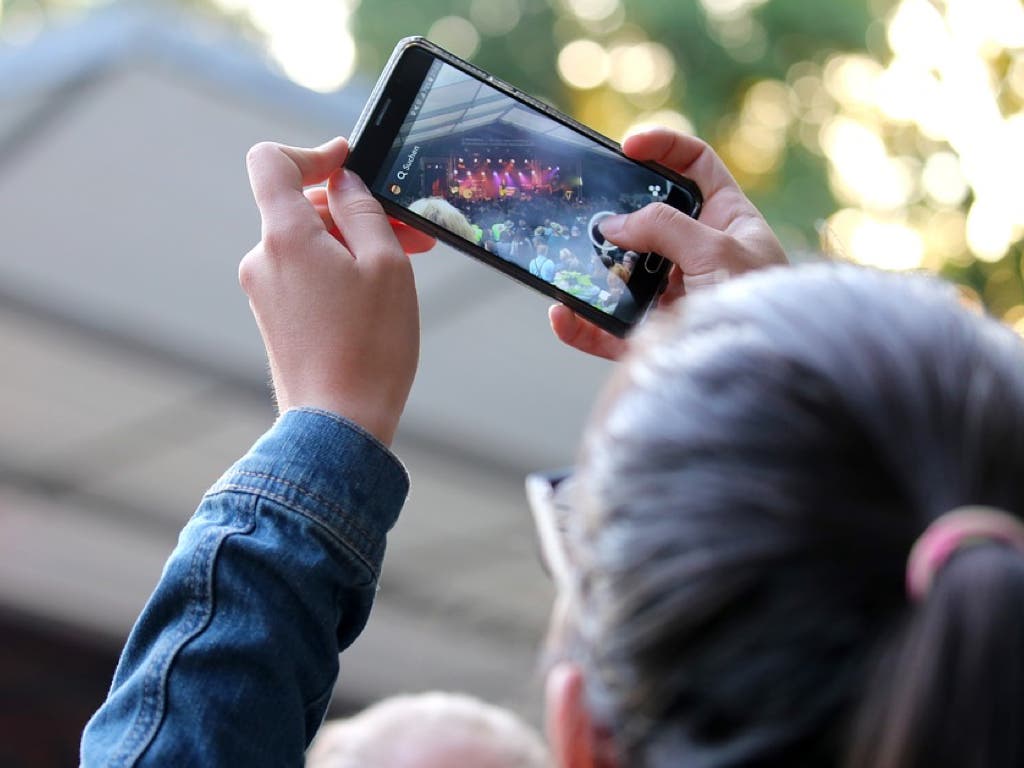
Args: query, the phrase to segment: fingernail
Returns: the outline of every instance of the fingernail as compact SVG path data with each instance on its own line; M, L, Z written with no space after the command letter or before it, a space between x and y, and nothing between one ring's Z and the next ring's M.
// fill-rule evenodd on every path
M344 169L338 183L339 189L354 191L366 191L366 187L363 181L355 172L348 169Z
M345 137L341 136L336 136L320 145L317 149L324 150L337 146L339 142L346 141Z
M599 224L599 229L604 236L609 238L613 237L623 229L627 216L624 214L609 216L601 220Z

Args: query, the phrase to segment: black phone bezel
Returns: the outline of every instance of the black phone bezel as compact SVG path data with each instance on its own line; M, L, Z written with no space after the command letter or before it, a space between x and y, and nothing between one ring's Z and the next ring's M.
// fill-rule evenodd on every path
M570 307L573 311L616 336L623 337L643 318L663 290L671 264L665 259L654 271L643 268L643 255L628 284L630 293L638 307L633 321L629 322L606 312L536 276L521 267L463 239L431 221L414 213L374 190L374 184L433 62L439 59L528 107L537 111L611 150L629 162L650 169L672 183L669 204L696 218L702 206L702 195L694 181L655 163L641 163L625 156L618 144L421 37L411 37L398 43L351 135L352 146L346 165L361 177L389 215L427 233L516 280Z

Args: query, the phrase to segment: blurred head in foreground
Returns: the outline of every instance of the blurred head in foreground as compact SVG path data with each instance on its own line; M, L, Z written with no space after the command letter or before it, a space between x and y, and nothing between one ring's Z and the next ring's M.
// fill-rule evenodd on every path
M953 287L928 277L889 274L847 266L819 265L757 272L686 300L680 312L654 320L640 334L594 415L566 501L563 583L552 638L558 656L547 685L549 737L559 766L721 767L996 768L1024 765L1024 554L996 541L980 540L955 552L921 599L908 598L905 576L910 549L933 520L967 504L1002 509L1013 526L1024 509L1024 347L1011 330L961 305Z
M389 698L348 719L325 724L307 754L306 768L454 768L460 766L479 768L547 768L549 764L545 748L538 734L511 713L466 695L443 693L426 693Z

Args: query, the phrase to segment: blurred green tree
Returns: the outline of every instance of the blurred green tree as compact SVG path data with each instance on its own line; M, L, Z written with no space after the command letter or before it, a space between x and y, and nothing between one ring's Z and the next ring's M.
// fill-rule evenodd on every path
M678 112L694 130L717 146L760 207L794 247L817 247L815 224L836 210L822 159L797 143L748 168L729 156L726 139L733 132L747 88L762 80L784 81L795 66L821 60L831 51L862 51L873 18L864 0L834 0L825 14L816 0L775 0L756 7L736 0L724 4L727 12L717 17L695 0L628 0L624 2L549 2L545 0L432 0L411 5L401 0L367 0L355 12L353 31L358 44L359 69L369 74L379 70L395 42L406 35L424 34L526 91L539 96L618 140L635 124ZM567 44L579 39L596 41L610 52L635 44L654 42L668 52L671 70L665 87L646 88L611 77L592 87L577 88L559 74L559 56ZM628 50L616 56L622 67L645 67L642 55L628 56ZM584 69L609 66L597 61L583 61Z
M941 270L1024 333L1024 284L1021 265L1024 206L1016 202L1015 181L1024 171L1024 60L1024 6L1017 0L833 0L825 6L816 0L431 0L410 7L402 0L366 0L353 18L360 68L371 74L379 69L397 38L421 33L617 139L639 124L654 122L694 131L711 142L793 252L820 250L882 267Z

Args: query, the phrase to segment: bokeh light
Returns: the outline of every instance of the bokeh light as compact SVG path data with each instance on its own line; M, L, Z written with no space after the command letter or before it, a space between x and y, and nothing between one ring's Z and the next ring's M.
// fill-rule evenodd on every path
M839 211L829 218L828 226L838 240L843 254L860 263L872 266L891 269L914 269L922 266L925 254L923 238L916 230L898 217L886 217L870 214L857 209L848 208Z
M557 64L559 76L570 86L579 89L592 89L604 83L610 72L610 57L603 47L595 41L586 39L579 39L566 44L558 54Z
M349 30L350 17L355 4L342 0L294 0L287 4L271 0L213 0L224 11L236 14L244 14L266 38L268 50L289 78L310 89L324 92L336 90L346 83L351 76L355 65L355 43Z
M505 35L515 29L521 19L522 14L519 0L504 0L498 3L493 0L472 0L469 11L469 19L482 34L494 37Z
M663 109L647 113L640 114L637 118L627 129L623 137L655 128L667 128L691 135L695 133L695 128L691 120L678 111L670 109Z
M987 197L978 199L972 204L967 219L966 234L968 247L978 259L988 262L999 262L1015 239L1015 234L1010 207L1018 203L1009 204Z
M469 20L459 16L447 16L439 19L432 24L426 36L431 40L444 48L465 59L471 59L476 53L480 45L480 36L475 26Z
M1015 189L1024 167L1024 7L1018 0L898 0L886 19L887 54L834 54L821 66L821 81L831 104L818 132L818 144L828 162L830 186L837 199L845 207L828 220L855 260L890 268L931 267L964 270L976 262L994 269L979 287L984 300L992 307L1005 303L1009 292L1021 293L1020 270L1003 271L1007 258L1018 259L1024 228L1024 206ZM813 82L792 83L796 92L813 92ZM882 246L886 237L906 250ZM1014 317L1011 324L1024 329L1021 317Z
M1013 60L1008 69L1006 79L1006 83L1016 97L1020 99L1024 99L1024 57Z
M616 13L620 6L619 0L566 0L566 4L569 10L581 20L595 22L605 19Z
M946 151L940 151L931 155L924 164L921 181L924 190L932 202L938 207L957 207L966 199L969 189L961 168L959 159L954 153Z
M720 18L734 18L748 13L755 8L764 4L768 0L700 0L703 7L710 16Z
M973 263L996 264L1017 251L1024 232L1024 204L1018 203L1013 187L1024 174L1024 70L1024 6L1017 0L890 0L873 6L881 15L877 45L841 52L828 52L792 65L784 77L758 78L744 85L734 108L710 127L698 125L749 191L777 188L795 146L823 160L830 189L839 209L827 221L843 251L859 262L894 269L968 269ZM673 47L653 39L656 30L617 23L616 31L600 34L586 24L631 10L629 5L613 0L561 0L580 30L558 52L558 74L577 93L573 111L602 131L628 133L662 122L686 131L695 130L681 99L686 74ZM700 0L710 36L737 62L755 62L767 52L769 42L760 14L771 12L772 0Z
M609 82L613 88L623 93L649 93L665 88L671 82L675 72L675 63L671 52L662 44L650 42L642 42L615 46L609 53L610 63Z
M822 83L831 97L851 108L871 109L875 104L880 77L884 70L881 64L866 54L848 54L831 57L825 64L822 81L812 80L810 86L812 90L817 90Z

